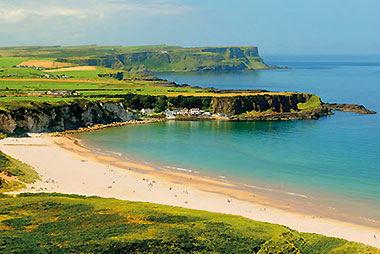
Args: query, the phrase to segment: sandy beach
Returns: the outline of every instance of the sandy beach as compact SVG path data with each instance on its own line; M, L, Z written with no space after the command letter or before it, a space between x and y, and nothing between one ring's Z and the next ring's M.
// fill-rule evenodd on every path
M0 150L17 159L32 166L39 174L42 180L27 186L26 192L54 192L117 198L117 199L148 202L243 216L251 219L284 225L299 231L316 233L363 243L380 248L380 228L365 226L320 216L304 213L295 207L287 206L286 202L271 200L259 191L254 193L235 188L235 184L185 173L159 170L153 165L121 160L117 158L95 153L88 148L82 146L76 140L65 137L53 137L48 134L32 134L30 138L8 138L0 141Z

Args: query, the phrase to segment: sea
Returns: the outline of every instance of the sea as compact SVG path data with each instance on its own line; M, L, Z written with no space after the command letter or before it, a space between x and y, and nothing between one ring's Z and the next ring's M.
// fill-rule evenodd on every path
M243 185L289 195L304 201L305 205L317 205L355 217L379 227L380 219L380 114L364 115L348 112L335 112L335 115L323 117L317 120L250 122L198 121L170 121L159 123L118 127L77 135L84 144L109 153L131 158L172 170L183 171L223 180L237 182ZM183 84L224 89L264 89L272 91L292 91L313 93L321 97L324 102L361 104L372 110L380 112L380 56L301 56L269 55L264 57L266 64L290 68L284 69L229 73L160 73L159 77Z

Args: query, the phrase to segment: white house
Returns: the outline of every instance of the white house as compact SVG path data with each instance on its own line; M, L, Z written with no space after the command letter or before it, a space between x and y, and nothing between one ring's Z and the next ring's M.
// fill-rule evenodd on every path
M143 109L140 111L144 114L151 114L155 113L154 109Z
M201 114L200 110L198 109L200 108L193 108L190 110L190 114L192 115L196 115Z

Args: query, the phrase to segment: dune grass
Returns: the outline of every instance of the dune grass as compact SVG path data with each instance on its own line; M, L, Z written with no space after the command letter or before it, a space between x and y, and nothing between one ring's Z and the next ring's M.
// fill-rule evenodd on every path
M315 234L300 233L283 226L261 222L254 221L241 217L140 202L132 202L101 198L59 194L22 194L15 198L11 197L0 197L0 252L9 253L183 253L334 253L380 253L377 249L361 244Z
M32 183L36 181L39 177L37 173L33 168L28 165L17 160L5 154L0 151L0 173L7 176L12 177L16 177L19 181L14 181L5 179L0 176L0 192L13 191L25 187L24 183Z

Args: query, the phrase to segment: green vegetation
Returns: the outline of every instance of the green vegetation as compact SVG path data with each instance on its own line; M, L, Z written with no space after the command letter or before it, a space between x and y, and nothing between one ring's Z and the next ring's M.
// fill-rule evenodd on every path
M321 101L319 97L315 95L311 95L311 97L304 103L298 103L297 106L300 110L309 110L322 107L321 106Z
M10 156L6 155L0 151L0 192L13 191L25 187L24 183L32 183L39 179L38 174L30 166L12 158Z
M161 96L157 96L133 94L126 94L117 98L106 98L100 97L81 99L71 98L67 98L63 101L62 98L36 97L16 97L19 103L15 104L13 97L6 97L0 98L0 112L8 112L20 109L26 110L39 109L44 109L59 106L74 104L86 104L91 101L108 102L122 102L127 108L140 110L144 108L155 108L158 113L168 108L172 109L175 108L194 108L209 109L211 105L211 97L180 96L173 97Z
M138 52L143 51L166 50L180 48L176 46L158 45L140 46L130 46L126 47L120 46L106 46L89 45L85 46L71 46L67 47L55 46L45 46L13 47L6 47L0 48L0 55L7 57L19 57L21 56L31 58L47 58L74 57L103 56L107 54L113 54L121 52Z
M86 70L62 71L58 71L50 72L51 75L65 75L72 76L73 79L82 79L101 80L107 80L103 78L99 78L98 74L103 74L114 73L118 71L116 70L110 70L112 69L98 67L96 70Z
M246 113L239 114L239 116L245 117L256 116L268 114L275 113L270 109L269 109L265 111L254 111L256 110L246 112Z
M0 78L7 78L11 77L16 78L27 78L40 77L44 75L45 75L45 73L41 71L33 69L27 68L6 68L0 70Z
M99 57L95 56L90 56L87 58L72 58L68 57L58 60L82 65L93 65L104 66L112 68L120 68L132 72L163 72L174 71L178 72L201 71L233 71L240 70L261 69L267 67L259 55L256 47L217 47L215 48L172 48L168 49L156 48L148 50L144 50L133 52L128 51L120 52L116 55L110 54Z
M24 57L1 57L0 55L0 68L10 68L15 66L23 62L28 60L28 58Z
M43 58L56 59L61 62L72 63L82 65L93 65L126 70L132 72L146 72L179 71L183 72L194 71L225 71L238 70L261 69L267 67L258 53L257 47L240 47L186 48L162 45L125 47L117 46L101 46L92 45L88 46L62 47L57 46L53 47L20 47L0 48L0 55L6 56ZM16 64L8 65L8 68Z
M13 253L151 253L319 253L380 253L377 249L361 244L314 234L300 233L283 226L250 220L239 216L225 215L207 212L147 203L122 201L114 199L107 199L59 194L22 194L17 197L0 197L0 252Z

